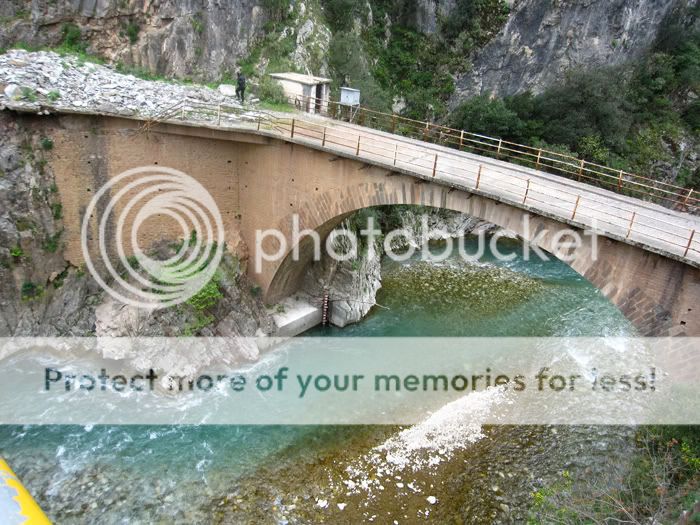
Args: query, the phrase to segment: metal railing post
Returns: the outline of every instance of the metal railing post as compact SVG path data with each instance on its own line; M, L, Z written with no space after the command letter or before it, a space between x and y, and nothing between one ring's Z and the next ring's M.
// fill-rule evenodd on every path
M530 179L527 179L527 184L525 193L524 198L522 204L525 204L526 200L527 199L530 187Z
M427 141L427 139L429 128L429 124L427 121L424 129L423 132L423 141Z
M438 159L438 154L435 154L432 176L434 179L436 176L436 171Z
M580 164L577 181L580 181L583 174L584 167L585 163L585 159L581 159Z
M292 123L291 128L290 138L292 138L294 137L295 125L295 119L292 119Z
M460 133L460 148L462 148L463 147L464 131L465 130L461 130Z
M322 143L322 147L325 147L326 139L326 135L327 129L324 125L323 134Z
M628 239L631 233L632 229L636 216L636 212L637 211L633 212L630 222L626 236L626 239Z
M684 257L686 257L690 249L696 230L692 230L689 240L684 253Z
M683 203L684 206L688 204L687 203L694 191L694 188L691 188L684 200Z
M536 169L539 170L540 166L542 151L542 149L539 149L536 164Z
M220 127L221 125L221 104L218 105L217 120L217 126Z
M396 129L396 115L394 114L392 114L392 120L391 129L391 133L394 134Z
M356 156L359 156L360 152L360 145L361 135L358 134L358 139L357 143Z
M574 220L576 215L577 209L579 205L581 197L582 196L578 195L576 201L571 220Z
M396 166L397 162L397 161L398 143L395 143L394 159L393 162L394 167Z
M502 139L499 139L499 141L497 151L497 158L501 159L500 158L501 151L502 145Z
M624 173L622 169L621 169L619 173L617 189L618 192L620 192L622 187L623 173Z
M478 190L479 188L480 182L483 166L481 163L479 166L476 183L475 190Z

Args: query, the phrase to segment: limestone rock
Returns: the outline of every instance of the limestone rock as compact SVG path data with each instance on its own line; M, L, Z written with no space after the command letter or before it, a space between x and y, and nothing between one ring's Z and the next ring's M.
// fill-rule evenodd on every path
M138 79L131 75L124 75L107 66L84 63L76 56L61 56L52 52L29 52L22 50L13 50L0 56L0 84L6 84L5 93L6 105L14 109L35 111L39 108L50 108L54 111L83 112L123 116L157 117L174 114L172 109L189 102L214 106L224 102L228 107L243 108L232 96L235 92L234 86L222 85L218 91L207 87ZM22 90L21 85L35 93L36 101L26 100L21 96ZM209 120L208 116L202 113L187 113L187 120ZM258 115L253 111L250 118L255 119ZM229 118L240 118L234 115Z
M218 86L218 90L222 95L231 97L235 97L236 95L236 87L232 85L228 84L222 84Z
M21 87L16 84L8 84L4 90L4 94L8 99L13 100L19 100L21 97Z
M579 67L587 69L608 65L624 64L641 56L651 47L665 18L674 7L683 3L676 0L613 0L609 1L591 0L569 0L554 2L544 2L540 0L518 0L512 7L507 23L490 43L476 53L472 69L457 80L457 91L452 100L453 105L466 98L481 94L503 96L530 91L537 94L561 78L566 71Z

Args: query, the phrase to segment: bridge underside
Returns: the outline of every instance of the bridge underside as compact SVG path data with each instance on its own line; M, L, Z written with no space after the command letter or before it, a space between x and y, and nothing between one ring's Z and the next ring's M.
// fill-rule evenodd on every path
M63 203L67 260L81 264L80 231L81 214L96 189L107 179L131 168L156 164L182 170L200 181L213 196L222 213L228 247L248 262L249 276L262 287L267 302L273 303L296 290L311 253L309 246L301 246L302 259L294 262L289 256L276 261L264 261L260 272L256 272L253 263L257 231L275 228L282 232L291 245L292 217L298 216L300 229L313 229L327 235L347 214L371 206L397 204L425 205L466 213L505 228L551 252L558 233L572 227L550 218L531 214L526 210L488 198L400 174L355 160L278 140L240 140L217 135L204 135L196 128L156 129L145 135L135 132L138 123L118 119L65 116L40 120L44 130L50 121L53 126L54 151L51 163ZM643 335L700 335L700 270L680 262L619 241L600 238L597 259L592 258L593 249L591 237L583 236L584 242L570 253L571 267L597 287L634 323ZM168 235L170 226L164 222L139 231L139 240L149 241ZM267 238L263 247L268 254L276 251L275 240ZM529 231L525 230L523 217L529 214Z

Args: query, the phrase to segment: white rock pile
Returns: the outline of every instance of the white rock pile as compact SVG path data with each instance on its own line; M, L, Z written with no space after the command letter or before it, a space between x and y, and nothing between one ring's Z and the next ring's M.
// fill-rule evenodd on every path
M182 102L189 107L204 107L216 108L221 104L231 109L226 115L226 120L255 120L255 111L245 109L228 90L217 90L202 86L181 84L173 82L144 80L128 74L121 74L111 67L83 61L78 56L65 56L46 51L32 52L21 50L11 50L0 56L0 110L5 108L42 113L59 112L95 113L140 118L158 118L169 113ZM187 120L211 120L213 112L203 111L188 111L185 115Z

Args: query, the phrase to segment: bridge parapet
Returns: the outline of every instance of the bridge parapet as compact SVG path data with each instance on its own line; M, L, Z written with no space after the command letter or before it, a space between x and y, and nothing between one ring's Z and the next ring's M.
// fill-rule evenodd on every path
M378 123L381 117L392 117L391 129L395 131L407 121L416 129L419 123L423 138L430 138L438 130L442 139L435 142L427 142L347 122L303 114L288 116L261 111L247 112L242 120L240 108L184 101L164 115L147 121L142 128L146 131L156 122L176 121L193 125L213 125L220 128L246 128L252 132L272 136L368 163L498 200L577 227L594 231L601 235L700 267L700 220L694 215L664 206L680 206L696 211L700 208L700 200L690 190L617 170L613 176L609 168L541 149L535 149L505 141L363 109L365 122ZM332 104L323 106L327 113L343 116L342 110ZM534 162L534 169L518 163L524 160ZM573 175L575 180L558 175ZM493 153L494 159L482 155ZM469 153L468 148L480 154Z

